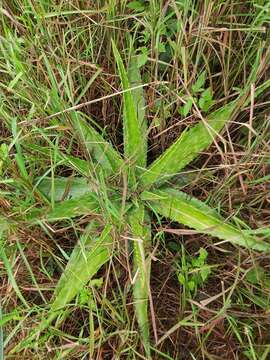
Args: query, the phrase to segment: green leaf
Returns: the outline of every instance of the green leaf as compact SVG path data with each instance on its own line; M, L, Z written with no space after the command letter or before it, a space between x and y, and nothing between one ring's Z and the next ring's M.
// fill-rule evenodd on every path
M162 190L157 190L149 192L145 192L141 195L143 200L148 201L149 206L156 212L162 215L198 231L201 233L211 235L225 241L229 241L234 244L242 246L247 248L266 252L270 251L270 244L247 235L232 224L228 223L217 214L217 212L199 200L190 197L185 193L171 189L166 189Z
M202 265L205 263L205 262L208 256L208 253L206 249L202 248L200 248L199 252L199 256L198 258L201 266Z
M147 257L149 249L151 245L151 226L143 205L139 205L139 207L134 209L132 213L130 214L129 219L133 240L134 255L133 259L135 282L133 288L133 292L135 311L144 346L147 357L148 359L150 356L150 345L148 315L148 310L149 288L151 266L150 257Z
M208 267L202 267L200 270L200 275L202 279L203 284L207 279L208 277L211 273L211 269Z
M198 156L200 152L207 148L213 141L217 134L231 118L232 115L238 103L234 101L211 114L205 123L201 121L191 129L183 132L175 142L142 174L141 181L144 186L149 186L157 182L160 184L179 172L182 169Z
M84 195L84 196L72 199L62 201L56 204L53 209L49 208L44 208L36 209L30 212L27 216L27 220L36 222L37 221L44 220L50 222L55 222L60 220L69 219L79 216L94 214L98 214L100 208L98 199L98 195L95 193L88 193Z
M9 149L7 144L6 143L2 143L0 146L0 159L4 161L8 158Z
M76 171L77 172L84 176L89 177L91 173L91 169L90 169L88 161L81 159L71 155L61 154L62 159L64 159L66 165L70 167Z
M144 91L142 87L132 90L132 95L137 116L137 120L139 125L141 138L140 137L141 151L142 151L141 156L142 160L141 161L140 166L146 166L147 156L147 124L145 114L145 108L146 106L144 96ZM135 87L141 85L142 83L141 77L139 69L139 60L137 56L132 56L130 62L128 71L128 75L129 83L131 87Z
M18 309L16 309L10 313L3 315L1 320L1 304L0 307L0 325L1 327L5 325L9 322L14 321L14 320L17 321L23 320L23 317L20 313ZM5 359L2 357L0 356L0 359ZM0 353L1 355L1 351Z
M77 177L72 177L68 178L64 177L58 177L54 178L46 177L39 182L38 188L46 197L50 199L52 198L56 201L60 201L66 199L74 199L79 198L88 193L93 191L96 187L85 178Z
M202 111L207 112L212 105L213 105L214 101L213 101L211 88L209 88L202 92L200 99L199 100L199 106Z
M158 52L161 53L165 53L166 51L166 47L165 43L159 42L157 48L158 48Z
M196 285L194 281L193 280L189 280L191 281L188 281L188 287L191 292L193 292L195 289Z
M261 267L260 266L256 266L249 270L246 275L246 279L251 283L255 285L257 285L265 281L267 278L265 270Z
M148 51L147 47L142 47L138 50L140 50L140 52L137 56L137 63L138 69L145 65L147 63L148 59Z
M103 169L106 174L119 172L120 168L123 167L124 163L118 152L114 149L110 143L106 142L100 134L88 123L83 119L75 114L75 116L72 116L72 127L77 133L87 151L88 155L90 159L95 161L98 166Z
M201 92L199 91L203 90L204 85L206 80L206 71L203 71L199 76L197 80L193 86L192 87L192 92L194 93Z
M183 106L179 108L179 112L182 116L186 117L189 113L192 107L193 103L193 101L191 97L189 97L186 101L186 102Z
M83 288L87 283L97 272L111 257L113 242L111 235L112 225L106 225L99 238L98 233L98 229L99 225L96 223L91 223L88 227L71 254L69 261L60 279L55 290L55 297L51 307L51 311L56 311L66 306Z
M146 137L144 121L141 116L144 116L142 92L134 90L124 92L123 96L124 102L123 124L124 134L124 147L125 157L138 166L145 167L146 161ZM140 75L137 63L135 58L131 60L131 66L129 72L129 79L123 63L123 62L114 42L112 42L113 50L123 90L127 90L131 88L130 80L133 83L141 83Z
M145 8L142 2L140 1L138 1L134 0L136 1L132 1L126 6L130 9L134 10L139 11L139 12L144 11Z
M80 306L87 304L89 304L89 300L90 301L92 297L92 293L90 289L84 288L83 287L79 293L79 298L78 302Z
M64 201L56 205L53 210L49 212L44 216L47 221L56 221L64 219L68 219L79 216L93 214L98 214L99 205L97 195L93 193L89 193L81 197Z
M177 277L180 284L184 286L186 283L186 281L185 276L181 273L177 273Z

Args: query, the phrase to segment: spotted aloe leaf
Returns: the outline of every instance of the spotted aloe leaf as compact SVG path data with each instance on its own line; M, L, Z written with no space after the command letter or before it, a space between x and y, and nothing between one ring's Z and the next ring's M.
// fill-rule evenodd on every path
M270 250L270 245L245 233L245 232L224 219L213 209L204 203L194 198L189 196L185 193L172 189L160 190L146 191L141 195L143 200L147 201L149 205L155 212L172 220L180 223L196 230L201 233L210 235L243 247L260 251L269 252Z
M111 235L112 228L111 224L107 224L99 235L100 230L98 222L92 222L87 228L77 244L73 250L65 269L60 278L55 289L53 300L47 315L33 331L30 336L25 339L14 348L13 352L20 351L36 339L39 334L47 328L58 315L60 311L66 307L91 279L106 262L111 258L113 245L113 239Z
M227 122L231 120L236 112L244 106L248 106L250 100L248 95L249 93L249 86L246 86L246 88L240 92L240 94L238 98L210 114L205 121L201 121L189 130L183 132L175 142L155 161L148 168L141 176L141 182L145 188L155 184L160 185L173 176L177 174L187 165L192 161L204 150L211 144L223 128ZM258 87L255 93L255 97L261 94L264 90L268 88L270 84L270 80L268 80Z
M233 103L226 105L209 116L206 122L200 122L192 128L182 133L178 139L145 171L141 178L141 181L144 186L148 186L155 183L160 184L167 180L171 177L178 174L181 169L182 169L198 156L199 153L205 149L211 144L218 133L230 119L235 108L235 101Z
M124 149L125 157L130 160L130 162L142 167L144 167L146 163L146 139L145 141L146 134L144 131L145 126L143 125L144 119L142 94L140 91L130 90L123 93L123 120L124 142ZM122 60L114 42L112 43L114 55L116 61L123 91L131 88L131 84L137 84L141 82L139 70L135 60L132 60L129 72L129 77Z
M114 187L109 188L104 184L99 183L99 186L92 183L86 178L77 177L73 178L57 177L55 179L47 178L42 179L37 186L40 192L51 201L51 205L33 209L28 213L26 215L26 219L32 223L35 223L41 221L54 222L86 215L98 215L107 212L108 216L113 216L116 220L119 219L119 211L121 204L122 194L117 192ZM130 208L131 204L127 204L126 209Z
M96 186L90 182L87 178L81 177L69 177L71 178L63 177L58 177L54 178L46 177L38 181L38 188L46 197L50 199L54 199L54 201L60 201L66 199L70 199L79 198L86 194L95 190Z
M89 159L93 161L93 168L97 167L100 168L108 173L116 173L120 170L124 163L121 157L117 151L113 147L109 142L105 141L103 137L85 120L76 113L72 118L72 126L75 131L78 135L82 143L87 151Z
M133 243L133 270L134 274L133 297L136 316L143 342L146 355L150 358L150 342L149 333L148 310L150 278L151 265L150 258L148 255L151 244L151 227L148 214L145 211L144 205L140 204L137 208L133 209L129 217L129 221Z
M134 282L133 295L136 315L147 358L151 358L149 334L148 311L150 264L149 250L151 243L151 231L145 208L145 204L156 213L195 229L201 233L210 235L237 245L269 252L270 246L266 243L253 238L233 224L226 221L214 210L204 203L176 190L164 189L140 192L141 189L130 188L130 177L133 184L140 180L143 188L161 184L185 167L189 163L202 151L210 145L217 134L231 118L240 105L238 99L216 111L189 131L184 132L174 144L141 175L140 179L136 178L136 168L144 168L146 164L146 128L144 112L144 103L142 91L131 90L132 86L140 83L140 75L136 61L132 58L129 71L125 70L120 54L113 42L113 49L123 90L124 160L117 151L89 124L78 113L70 112L71 123L92 161L88 162L69 156L58 155L57 159L60 163L66 161L76 170L88 179L90 174L97 181L98 189L84 193L84 181L77 179L79 185L77 190L70 189L71 199L63 200L67 188L59 183L59 188L48 189L48 183L43 190L49 197L53 196L52 206L37 210L28 217L32 222L37 219L51 222L91 214L100 214L103 218L103 222L108 222L108 212L111 216L109 223L121 228L120 220L128 222L133 242L134 256ZM95 221L89 225L76 246L57 285L48 318L39 326L39 331L44 330L56 316L59 310L66 307L105 263L111 259L113 246L112 225L106 225L100 235L99 224ZM110 178L105 178L109 173L118 175L125 162L129 164L125 186L119 191L108 194ZM101 170L97 177L95 170ZM119 216L119 203L121 210ZM57 81L55 87L57 93ZM242 103L246 104L245 98Z
M68 263L59 281L55 290L55 297L51 307L51 311L56 311L66 306L80 291L86 284L110 258L112 253L113 240L111 235L112 225L106 225L99 237L98 232L99 225L95 222L92 222L88 227L78 243L75 247L71 255Z
M35 222L40 220L44 220L50 222L54 222L66 219L70 219L78 216L99 214L100 208L97 194L92 192L79 197L72 199L65 200L55 204L54 208L48 207L40 208L32 210L27 216L27 220L31 222Z
M144 167L146 166L147 148L147 126L145 108L146 106L144 96L144 91L142 87L137 87L142 84L141 75L139 70L138 57L133 55L130 60L128 71L128 78L130 86L135 89L131 91L135 108L135 111L137 115L137 120L140 128L140 132L141 138L140 137L141 151L141 155L142 159L139 165Z
M89 177L91 174L91 170L89 166L89 162L78 157L72 156L74 155L66 154L65 154L58 150L60 149L56 149L55 154L54 153L55 158L58 163L63 164L74 170L80 174L84 176ZM52 157L51 156L51 152L50 148L46 148L46 147L35 144L27 144L28 148L36 152L37 153L47 157L48 158Z

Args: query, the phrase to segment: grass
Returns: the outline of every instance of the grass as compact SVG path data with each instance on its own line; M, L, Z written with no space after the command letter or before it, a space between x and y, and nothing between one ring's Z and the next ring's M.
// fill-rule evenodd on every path
M268 115L269 75L269 48L268 29L270 9L266 1L233 2L229 1L107 1L33 2L29 0L13 0L1 2L0 83L0 236L1 306L0 329L0 359L86 359L268 359L270 350L269 327L269 162L269 122Z

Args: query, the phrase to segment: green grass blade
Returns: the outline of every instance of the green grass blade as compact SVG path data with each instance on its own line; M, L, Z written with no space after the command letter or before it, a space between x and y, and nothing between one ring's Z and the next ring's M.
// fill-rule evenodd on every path
M89 124L82 118L75 114L71 120L73 128L77 133L79 137L86 149L90 158L94 160L106 173L114 173L118 172L123 165L123 161L118 152L114 149L110 143L105 141L103 137Z
M234 244L242 246L247 248L266 252L270 251L270 244L245 234L245 233L230 223L228 223L217 214L217 212L199 200L190 197L185 193L171 189L163 189L165 190L145 191L142 195L142 199L148 202L149 205L153 210L162 215L196 230L201 233L211 235L225 241L229 241Z
M51 311L56 311L66 306L81 290L86 284L109 259L110 259L113 245L113 240L110 234L112 229L112 225L106 225L99 238L97 235L98 231L98 225L95 223L89 225L85 233L81 238L79 243L75 247L67 265L59 281L55 290L55 298L51 306Z
M144 206L142 204L130 214L129 219L133 240L133 246L134 254L133 261L135 281L133 288L133 294L135 311L147 358L150 358L150 344L149 333L148 310L149 289L150 271L151 265L149 257L148 259L146 253L151 244L151 229L150 222L146 223Z
M4 360L4 350L3 333L3 328L2 323L0 326L0 360ZM2 306L0 302L0 322L1 324L2 322Z
M0 215L0 244L1 246L6 233L9 231L11 226L10 221L3 216Z
M12 266L6 254L5 250L3 246L1 246L0 251L0 258L2 261L5 267L7 275L8 275L9 281L17 296L25 307L29 309L30 307L19 288L19 287L14 276Z
M0 258L2 261L7 273L9 281L17 296L25 307L29 309L30 307L28 303L24 297L16 281L16 279L13 273L12 265L6 253L5 248L5 239L7 235L11 230L13 226L10 221L1 216L0 217Z
M135 163L136 165L144 167L146 163L146 153L145 142L144 140L146 135L142 131L143 126L140 122L142 114L141 105L143 100L138 98L138 96L141 96L140 92L128 91L123 94L124 104L123 122L124 138L124 147L125 157ZM123 90L128 90L131 86L121 57L113 41L112 43L114 55L116 61L121 82ZM132 62L132 66L130 70L130 78L131 82L136 81L136 82L140 81L139 71L134 62ZM138 113L138 108L140 110Z

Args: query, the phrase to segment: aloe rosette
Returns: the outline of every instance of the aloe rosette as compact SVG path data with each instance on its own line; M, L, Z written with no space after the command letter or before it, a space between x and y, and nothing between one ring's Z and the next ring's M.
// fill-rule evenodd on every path
M47 319L39 326L39 331L44 330L57 315L59 311L67 306L104 264L113 257L117 232L128 229L133 249L133 297L136 316L146 357L151 358L150 329L148 316L149 296L150 291L149 286L151 267L151 217L157 214L223 241L251 249L267 252L270 250L270 245L266 242L251 236L232 221L225 220L220 214L205 203L168 184L177 175L204 150L210 145L224 127L242 107L248 103L248 87L240 93L238 98L213 112L190 129L186 130L163 154L147 167L147 127L143 87L139 87L141 80L139 69L135 55L131 58L127 72L116 46L113 42L113 50L123 91L123 123L124 155L120 154L80 113L75 111L70 114L70 121L72 127L91 158L90 162L63 155L63 159L82 176L74 178L68 186L69 199L64 197L68 179L58 177L54 178L54 185L52 190L51 179L43 179L37 187L49 198L54 190L54 207L40 210L33 215L40 221L51 222L88 215L93 215L94 220L89 224L73 251L57 285ZM270 84L262 84L261 90Z

